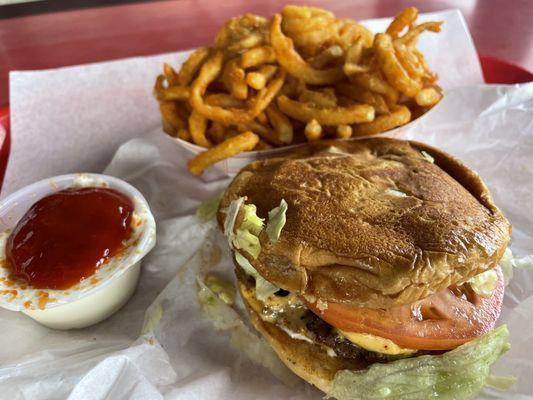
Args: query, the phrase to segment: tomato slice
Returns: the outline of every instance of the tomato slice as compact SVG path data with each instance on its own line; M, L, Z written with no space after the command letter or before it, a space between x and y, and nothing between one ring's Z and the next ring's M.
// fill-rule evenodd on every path
M304 299L308 307L322 319L337 328L346 332L366 333L389 339L404 348L424 350L449 350L485 334L492 330L501 311L504 291L504 282L501 270L499 266L495 269L498 277L497 286L489 297L481 297L472 290L469 284L464 284L460 286L452 286L415 303L387 309L373 309L357 307L338 303L328 303L327 309L321 311L315 303L311 303Z

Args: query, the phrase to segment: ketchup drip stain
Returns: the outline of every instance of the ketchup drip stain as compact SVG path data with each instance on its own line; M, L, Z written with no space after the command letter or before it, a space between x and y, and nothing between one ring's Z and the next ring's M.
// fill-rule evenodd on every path
M23 278L34 288L49 289L67 289L93 274L112 257L121 252L132 233L131 221L134 207L130 198L115 190L107 188L86 187L62 190L41 199L31 207L18 223L8 239L6 246L7 261L13 275Z

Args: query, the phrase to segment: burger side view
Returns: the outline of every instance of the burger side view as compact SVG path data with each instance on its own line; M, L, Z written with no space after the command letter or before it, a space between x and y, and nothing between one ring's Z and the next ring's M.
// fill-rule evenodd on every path
M511 227L501 212L494 204L487 188L478 175L450 155L424 144L385 138L370 138L350 142L326 141L307 145L284 157L257 161L244 168L234 179L223 196L216 218L233 252L239 290L253 325L264 337L282 361L295 373L324 392L339 399L378 398L472 398L486 382L491 364L508 348L506 326L494 328L500 313L504 294L504 279L498 263L508 245Z

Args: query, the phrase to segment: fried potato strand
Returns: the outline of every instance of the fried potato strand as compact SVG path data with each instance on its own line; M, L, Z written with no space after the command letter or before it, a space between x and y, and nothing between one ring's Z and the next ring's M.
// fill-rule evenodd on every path
M253 119L248 109L226 109L219 106L212 106L205 103L203 97L209 84L214 81L221 71L223 60L223 53L217 50L205 63L201 68L198 76L191 86L190 101L192 107L199 113L205 117L229 125L233 123L246 123Z
M244 70L239 65L240 60L238 58L234 58L226 63L222 73L222 80L227 88L231 95L238 99L243 100L248 97L248 87L246 81L246 74Z
M399 35L404 29L410 27L414 23L418 16L418 11L415 7L410 7L405 9L397 16L396 16L387 29L386 32L392 39L396 39Z
M280 142L283 144L288 144L292 143L294 135L293 127L288 117L279 110L275 103L271 103L266 109L266 114L270 123L274 128L276 132Z
M182 67L178 75L178 82L181 86L185 86L189 85L200 68L209 55L210 51L207 47L200 47L193 52L185 62Z
M354 83L373 92L379 93L384 96L387 101L387 103L393 105L397 103L399 98L399 92L394 88L384 79L377 73L373 72L366 73L356 74L350 77L350 80Z
M272 65L262 65L257 71L249 72L246 76L246 83L251 87L256 90L260 90L264 88L269 80L277 71L277 67Z
M171 65L167 64L169 63L164 63L163 66L163 73L169 86L170 87L178 85L178 75Z
M396 56L392 40L390 36L386 34L377 34L374 42L374 46L377 58L381 65L381 68L389 84L402 93L403 93L409 97L414 97L422 88L422 81L411 78Z
M311 119L306 125L304 131L305 137L306 135L307 140L312 141L316 141L322 138L322 127L316 119Z
M247 51L241 55L240 64L241 68L245 69L258 66L263 64L274 63L276 60L276 54L273 48L269 46L262 46L253 48Z
M389 114L377 116L374 121L367 123L355 125L352 125L353 136L368 136L387 131L410 122L411 112L406 106L396 106L398 107Z
M352 127L349 125L339 125L337 126L336 137L342 139L347 139L351 137L353 132Z
M301 92L298 98L299 101L305 103L310 103L324 108L333 107L337 107L337 98L335 92L332 88L327 88L315 91L304 88Z
M385 102L384 96L378 93L374 92L352 83L343 83L335 85L335 90L341 95L345 96L359 103L371 105L375 110L376 114L382 114L389 113L389 108L386 101Z
M334 45L325 49L321 52L315 56L309 59L310 65L314 68L321 69L332 63L336 63L341 60L344 54L344 51L342 47L338 45Z
M320 85L336 83L344 78L342 67L334 67L323 70L319 70L315 69L301 58L294 48L292 40L285 36L281 29L281 16L277 14L272 18L271 33L271 41L280 65L292 75L297 77L307 83Z
M353 124L373 121L374 117L374 108L365 104L355 104L348 107L340 107L322 108L312 104L299 102L282 95L278 97L277 103L281 111L292 118L296 119L303 122L309 122L315 119L319 124L324 125Z
M207 120L204 116L194 110L189 117L189 129L191 136L193 142L198 145L207 148L212 147L212 143L207 139L206 134L207 124Z
M199 154L187 162L187 166L192 175L198 176L202 174L208 167L217 162L233 156L242 152L253 150L259 141L259 137L252 132L248 131L227 139L221 143Z
M415 101L419 106L426 107L433 106L440 101L442 97L442 93L438 89L434 87L429 87L423 89L419 91L415 97Z

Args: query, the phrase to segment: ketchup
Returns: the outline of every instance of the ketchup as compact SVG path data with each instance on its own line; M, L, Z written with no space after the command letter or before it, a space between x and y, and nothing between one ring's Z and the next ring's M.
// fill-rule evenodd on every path
M131 220L134 207L131 198L113 189L94 187L66 189L42 198L31 207L17 224L7 241L6 248L7 264L14 276L24 278L33 288L67 289L93 274L112 257L122 251L132 233Z

